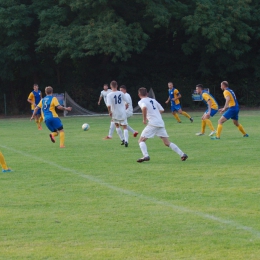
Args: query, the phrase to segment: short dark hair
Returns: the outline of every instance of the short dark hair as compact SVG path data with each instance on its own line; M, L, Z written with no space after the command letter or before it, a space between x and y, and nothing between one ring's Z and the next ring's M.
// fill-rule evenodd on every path
M125 85L122 85L119 87L125 90L127 89Z
M108 86L108 84L104 84L103 87L106 86Z
M139 88L138 93L142 96L147 96L147 89L143 87L141 88Z
M38 86L38 84L34 84L33 86Z
M174 85L173 82L168 82L168 84L170 84Z
M227 87L229 87L229 83L227 81L223 81L220 83Z
M116 87L118 86L117 82L115 81L111 81L110 85L115 88Z
M196 87L203 89L204 89L203 85L201 84L197 84Z

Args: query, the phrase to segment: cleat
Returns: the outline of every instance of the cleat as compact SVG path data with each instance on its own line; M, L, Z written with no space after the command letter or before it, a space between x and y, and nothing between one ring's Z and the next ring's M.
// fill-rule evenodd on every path
M40 126L39 125L38 130L42 130L42 127Z
M125 141L123 139L121 142L121 145L124 145L125 143Z
M243 137L250 137L248 136L250 135L247 134L243 135Z
M218 137L211 137L211 140L220 140L220 138Z
M212 131L209 135L209 136L213 136L216 132L216 130Z
M136 130L133 134L133 137L137 137L138 133Z
M192 117L189 119L192 124L193 122L194 121Z
M108 136L106 136L106 137L102 139L107 140L112 139L112 137Z
M177 123L183 123L181 121L177 121Z
M195 135L199 136L203 136L205 134L200 132L195 134Z
M4 173L11 172L13 171L9 168L7 169L3 169L2 172Z
M147 157L143 157L138 159L137 162L141 163L142 162L151 160L150 159L150 158L148 155Z
M52 142L55 143L55 139L53 135L51 134L49 135Z
M128 147L128 142L126 142L124 143L125 147Z
M65 148L65 145L61 145L60 148Z
M182 161L186 161L188 157L186 154L183 154L183 156L181 158Z

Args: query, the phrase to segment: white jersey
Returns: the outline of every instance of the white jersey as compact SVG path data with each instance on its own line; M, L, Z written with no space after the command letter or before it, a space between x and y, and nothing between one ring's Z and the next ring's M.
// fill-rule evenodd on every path
M107 89L107 91L103 90L101 91L100 96L101 98L102 96L107 107L107 96L112 90L111 89Z
M111 108L112 115L112 119L119 120L124 120L127 118L126 113L125 104L126 102L128 105L128 101L126 98L124 93L120 91L111 91L107 96L107 106L110 106Z
M124 94L126 98L128 101L128 108L126 109L126 113L130 115L131 114L133 114L133 109L131 96L127 93Z
M164 111L163 107L154 99L147 97L143 98L138 102L138 104L142 110L145 106L147 109L147 113L148 125L154 126L157 127L163 127L165 126L160 111Z

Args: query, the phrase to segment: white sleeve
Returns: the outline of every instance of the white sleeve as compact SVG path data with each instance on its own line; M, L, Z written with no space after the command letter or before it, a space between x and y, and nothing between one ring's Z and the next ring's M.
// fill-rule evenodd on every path
M123 93L122 96L123 101L128 104L130 104L130 101L128 95L127 95Z
M111 100L110 96L112 96L108 94L106 100L107 100L107 104L105 105L110 106L111 106Z
M146 108L146 106L145 102L142 102L141 99L138 103L139 106L142 110L145 106Z
M155 101L157 102L157 107L159 111L164 111L164 109L159 102Z

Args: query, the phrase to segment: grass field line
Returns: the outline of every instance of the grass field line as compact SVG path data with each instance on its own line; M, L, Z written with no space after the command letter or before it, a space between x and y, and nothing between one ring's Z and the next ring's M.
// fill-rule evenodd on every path
M169 202L164 201L135 192L118 187L105 182L100 179L90 175L65 167L51 161L44 160L38 156L33 155L4 145L0 145L0 147L29 158L37 160L50 165L64 171L68 172L86 179L100 185L104 187L120 193L146 201L152 202L152 203L170 208L176 211L184 213L192 214L199 217L230 226L238 230L243 230L254 235L259 239L260 237L260 231L255 230L251 227L246 226L239 224L234 221L225 219L209 214L193 210L186 207L175 205Z

